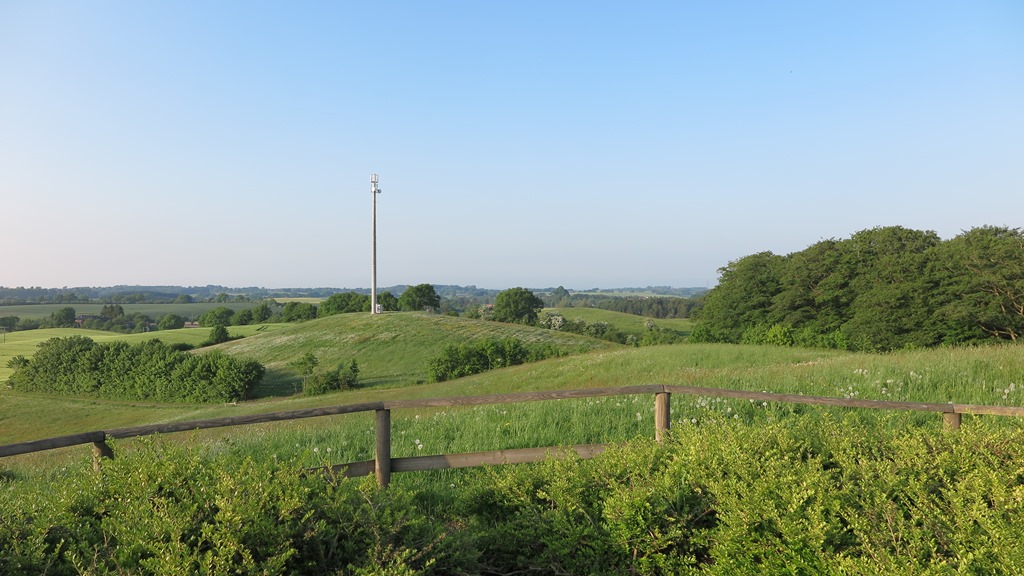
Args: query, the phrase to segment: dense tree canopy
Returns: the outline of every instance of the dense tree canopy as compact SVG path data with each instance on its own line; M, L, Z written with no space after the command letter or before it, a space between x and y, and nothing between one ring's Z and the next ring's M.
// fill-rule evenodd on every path
M385 291L377 294L377 302L383 311L396 311L400 309L398 298L389 291Z
M76 312L74 308L70 307L63 307L52 313L48 319L42 324L46 327L52 327L56 328L61 327L73 327L76 319Z
M75 336L66 338L54 338L40 344L32 358L16 357L10 364L16 369L7 382L16 390L89 397L190 402L219 402L245 399L251 390L263 377L265 368L256 361L239 359L216 352L193 354L178 350L155 339L132 344L121 341L97 343L86 337Z
M426 308L439 308L441 304L440 297L431 284L421 284L407 288L398 299L398 304L401 310L414 311L420 311Z
M492 319L499 322L503 322L527 324L536 324L540 310L544 308L544 302L531 291L521 287L516 287L498 293L495 300Z
M317 313L319 317L324 317L342 313L361 312L370 312L370 296L349 291L351 292L341 292L333 294L321 303Z
M313 319L317 317L317 307L313 304L306 302L290 301L285 304L280 317L283 322L298 322Z
M202 314L199 318L199 325L203 327L224 326L230 325L234 312L231 308L222 306L210 310Z
M161 330L170 330L183 328L185 324L185 320L182 316L175 314L165 314L160 320L157 327Z
M862 350L887 350L943 344L969 343L992 339L1017 340L1024 332L1024 234L1020 229L985 227L973 229L944 242L935 233L892 226L861 231L844 240L827 239L786 257L764 252L740 258L720 270L720 283L706 295L692 339L698 341L763 343L772 338L777 343L838 347Z

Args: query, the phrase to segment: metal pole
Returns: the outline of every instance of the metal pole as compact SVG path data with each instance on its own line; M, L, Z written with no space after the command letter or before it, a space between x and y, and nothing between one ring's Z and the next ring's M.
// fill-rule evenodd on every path
M376 290L377 285L376 276L376 196L381 192L378 188L378 175L374 173L371 176L371 193L373 198L372 207L372 258L371 281L371 314L378 314Z

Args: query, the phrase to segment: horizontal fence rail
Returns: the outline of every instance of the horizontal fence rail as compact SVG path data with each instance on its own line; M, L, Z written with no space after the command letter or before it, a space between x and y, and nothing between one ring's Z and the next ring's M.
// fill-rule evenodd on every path
M375 474L381 486L388 486L391 473L534 462L552 458L578 457L586 459L595 457L606 449L606 445L580 445L569 447L544 447L455 454L391 458L390 413L391 409L441 408L628 395L655 395L655 436L660 442L670 427L670 394L850 408L932 412L942 414L945 427L959 429L962 414L1023 417L1024 407L909 402L840 398L673 385L641 385L635 386L502 394L373 402L210 419L121 428L82 433L0 446L0 457L4 457L92 443L94 455L94 468L98 470L102 459L114 457L105 440L189 431L365 412L375 412L375 449L374 460L335 465L322 469L348 476L360 476Z

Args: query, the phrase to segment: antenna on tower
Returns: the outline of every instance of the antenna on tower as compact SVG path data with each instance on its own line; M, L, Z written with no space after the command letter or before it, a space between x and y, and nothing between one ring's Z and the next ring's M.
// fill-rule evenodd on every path
M378 314L382 312L377 302L376 289L377 285L376 280L376 200L377 196L381 191L378 186L378 176L375 172L370 175L371 191L373 200L372 205L372 253L371 276L371 314Z

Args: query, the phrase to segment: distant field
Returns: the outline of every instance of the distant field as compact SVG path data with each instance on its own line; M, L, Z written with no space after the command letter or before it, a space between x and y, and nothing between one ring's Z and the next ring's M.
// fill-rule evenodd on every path
M677 294L668 294L660 292L647 290L609 290L595 289L593 290L574 290L570 292L574 295L588 295L612 297L635 298L683 298L686 296L681 296ZM694 290L703 290L696 287Z
M692 321L688 319L654 319L626 313L611 311L595 308L573 307L565 308L545 308L542 313L555 313L560 314L567 320L583 319L586 323L605 322L611 326L628 333L641 333L646 330L646 322L653 322L656 327L666 328L689 334L692 330Z
M666 295L647 291L616 291L592 290L590 291L573 291L572 294L577 295L588 295L629 298L658 297L671 297Z
M324 299L316 297L295 297L293 298L273 298L276 302L284 304L284 303L293 302L308 303L316 305L320 304Z
M132 343L157 338L167 343L185 343L196 345L208 339L210 332L209 328L188 328L173 330L156 331L134 334L122 334L111 332L72 328L59 328L18 331L0 335L0 382L5 382L13 371L6 366L10 359L19 355L31 357L39 344L52 338L60 338L72 336L85 336L97 342L106 342L118 340ZM280 329L285 324L264 324L248 326L233 326L228 328L230 336L246 336Z
M201 303L179 304L174 303L158 304L120 304L126 314L141 313L155 319L164 315L173 313L190 320L194 320L207 311L220 307L226 307L236 311L252 308L259 305L259 302L229 302L223 303L203 302ZM105 304L36 304L0 306L0 316L16 316L20 318L46 318L58 310L67 307L74 308L77 314L99 314Z

